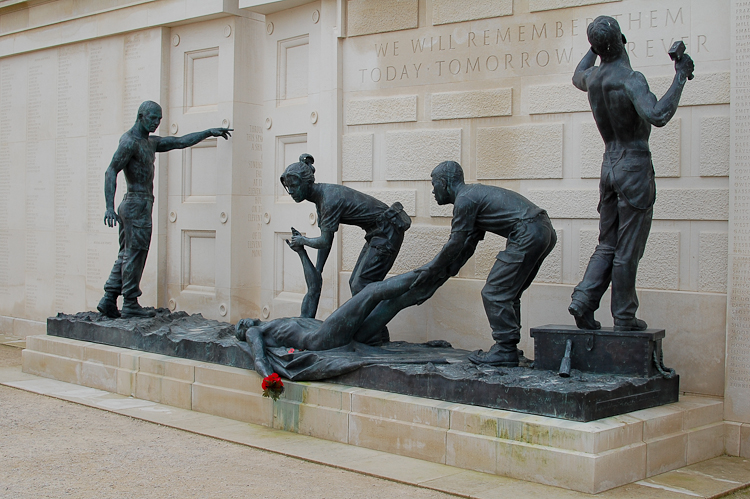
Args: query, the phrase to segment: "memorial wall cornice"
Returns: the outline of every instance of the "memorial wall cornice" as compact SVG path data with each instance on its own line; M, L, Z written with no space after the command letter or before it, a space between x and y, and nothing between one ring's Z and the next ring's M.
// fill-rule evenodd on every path
M171 26L223 17L231 15L261 20L263 16L238 8L237 3L221 0L124 0L117 7L97 8L100 3L96 0L77 2L73 0L59 0L42 4L25 3L8 5L0 3L0 58L18 54L156 27Z

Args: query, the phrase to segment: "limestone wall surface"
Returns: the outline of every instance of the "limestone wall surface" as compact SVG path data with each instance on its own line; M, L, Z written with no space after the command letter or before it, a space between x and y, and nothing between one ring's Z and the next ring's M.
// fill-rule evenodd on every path
M750 155L750 135L748 131L748 101L750 72L747 68L750 49L750 34L746 25L750 20L750 1L733 0L732 5L732 110L731 114L730 225L728 238L729 270L727 346L727 375L725 397L725 419L744 423L741 429L735 428L734 432L741 432L741 440L747 440L750 420Z
M717 396L723 394L729 203L730 73L729 2L663 1L530 0L526 2L468 0L462 3L414 0L397 2L402 12L398 25L386 22L394 9L363 10L366 0L348 0L348 37L344 41L343 75L344 149L341 167L344 184L373 193L391 192L415 207L414 224L408 233L393 272L403 272L428 262L448 239L451 207L438 207L432 198L429 173L440 160L457 160L463 165L468 181L496 185L520 192L549 212L559 241L522 304L523 349L532 350L527 327L551 323L573 323L566 310L573 286L580 280L598 239L598 182L603 146L585 94L571 85L572 72L587 49L586 25L598 15L614 15L627 38L632 67L645 75L658 98L671 84L675 69L666 52L674 40L683 39L696 65L696 78L686 85L678 112L666 127L652 130L651 146L658 185L653 227L638 276L642 316L652 326L667 329L665 362L681 372L683 389ZM480 296L481 287L498 251L505 247L502 238L488 236L463 270L424 305L401 313L391 328L392 338L415 340L444 338L463 348L486 348L492 343ZM360 231L348 228L343 232L341 294L346 297L346 280L362 244ZM612 325L606 296L597 317L606 325Z
M224 124L237 129L231 142L213 141L187 152L164 154L157 161L154 237L143 283L145 305L174 307L227 321L247 316L276 317L295 314L305 290L298 262L283 242L292 226L316 236L314 208L308 203L294 204L277 182L280 172L303 151L315 155L319 181L340 182L391 203L400 201L414 221L392 272L405 272L428 262L449 238L451 207L435 204L428 175L437 162L451 159L462 163L469 179L518 191L549 211L559 242L522 301L523 349L532 354L528 328L549 323L573 323L566 310L572 289L581 277L597 239L598 176L603 147L585 95L570 84L574 68L588 47L584 29L597 15L608 14L620 20L633 67L645 74L656 96L664 94L675 72L666 52L674 40L683 39L696 63L696 77L686 85L679 111L666 127L653 130L651 142L658 189L652 233L639 271L640 314L651 326L667 329L665 363L681 372L683 390L722 397L727 347L737 379L733 394L746 401L745 349L744 292L743 174L736 168L743 156L736 113L741 65L730 42L741 34L741 0L610 0L337 0L261 2L254 0L58 0L54 2L0 4L0 327L22 335L41 332L46 316L94 308L117 252L116 231L103 226L103 175L120 135L133 123L138 103L149 98L165 104L165 119L158 133L173 135ZM392 338L419 341L443 338L462 348L488 348L492 342L479 291L505 240L489 234L468 264L427 303L401 313L390 327ZM348 298L348 278L363 243L361 230L343 227L327 264L320 318ZM728 282L733 296L729 346L726 341ZM611 326L607 294L597 318ZM738 414L750 414L742 406L726 404Z
M261 135L261 117L255 116L253 87L257 88L258 41L253 33L262 29L261 17L220 0L134 0L88 1L60 0L43 3L14 2L0 5L0 190L0 321L3 332L20 337L44 331L44 320L60 311L94 310L103 293L103 285L118 254L118 229L104 226L104 175L122 134L134 124L140 103L150 99L163 105L163 121L156 134L174 136L218 126L236 126L242 133L238 141L209 140L192 149L157 155L155 167L153 231L140 300L144 306L184 307L217 318L239 318L241 312L258 315L260 255L251 253L252 222L258 223L261 210L254 205L262 151L253 148ZM127 189L122 173L118 178L116 207ZM256 276L252 279L229 271L233 264ZM232 238L247 252L233 251Z
M154 28L127 35L119 35L7 57L0 59L0 116L2 132L0 140L0 232L0 315L39 321L62 310L93 309L98 301L104 283L118 252L117 230L104 226L104 173L116 148L121 134L134 123L138 105L144 100L160 100L161 73L140 71L141 66L161 66L162 28ZM144 283L145 303L156 300L157 258L148 261ZM118 202L124 192L124 180L120 177ZM155 236L154 250L158 252L158 241Z

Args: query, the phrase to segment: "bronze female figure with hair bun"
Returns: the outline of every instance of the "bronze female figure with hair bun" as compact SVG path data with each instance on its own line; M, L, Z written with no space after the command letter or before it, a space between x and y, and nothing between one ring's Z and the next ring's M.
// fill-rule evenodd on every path
M365 244L360 253L349 282L352 296L356 295L369 283L382 281L393 266L403 241L404 233L411 225L411 220L398 201L389 207L381 201L369 195L343 185L315 182L314 158L306 153L300 156L300 161L287 167L280 179L282 184L295 202L310 201L316 205L318 223L321 233L320 237L305 237L294 231L290 241L291 248L306 246L319 250L315 269L321 275L331 249L335 233L341 224L357 226L365 230ZM302 306L302 317L314 317L317 310L321 288L314 286L309 289Z

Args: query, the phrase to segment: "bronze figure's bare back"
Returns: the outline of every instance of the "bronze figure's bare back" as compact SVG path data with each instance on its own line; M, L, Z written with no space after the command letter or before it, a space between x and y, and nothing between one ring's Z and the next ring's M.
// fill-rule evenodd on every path
M602 326L593 316L605 291L612 284L611 308L616 330L644 330L648 325L634 316L639 304L635 289L637 267L644 250L650 229L656 193L653 168L648 142L652 126L665 126L676 112L684 84L692 76L694 65L690 57L681 52L675 58L675 77L668 91L660 100L651 92L644 75L632 69L625 47L625 39L616 20L606 16L600 16L587 27L587 34L592 47L577 66L572 83L581 90L587 92L593 115L605 145L600 184L600 204L599 244L591 258L582 281L574 290L569 310L580 329L598 329ZM598 57L601 65L594 66Z
M606 150L631 149L648 150L648 141L651 130L651 125L639 116L628 93L628 80L643 78L640 74L628 68L611 65L597 68L587 79L587 85L589 97L597 126L605 143Z

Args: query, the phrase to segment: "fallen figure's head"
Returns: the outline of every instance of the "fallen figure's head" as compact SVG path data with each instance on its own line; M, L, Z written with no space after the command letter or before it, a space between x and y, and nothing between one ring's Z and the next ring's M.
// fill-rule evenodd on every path
M259 319L249 318L239 320L235 327L235 337L240 341L246 341L246 336L247 330L251 327L258 326L263 322Z

